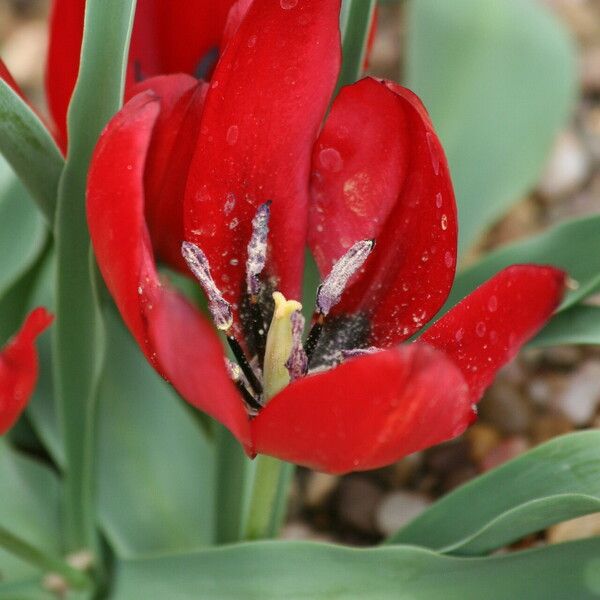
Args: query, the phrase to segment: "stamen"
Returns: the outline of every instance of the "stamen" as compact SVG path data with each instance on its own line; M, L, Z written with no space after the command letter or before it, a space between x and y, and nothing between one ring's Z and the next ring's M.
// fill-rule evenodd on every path
M341 349L340 353L343 360L359 357L372 354L377 352L381 349L374 346L371 346L366 348L348 349Z
M361 268L373 249L375 244L375 240L364 240L356 243L334 264L330 272L319 287L317 291L317 297L316 302L317 312L325 316L329 313L331 309L338 303L351 277Z
M308 358L302 344L302 336L305 325L305 319L301 312L294 312L291 317L292 329L292 349L288 360L285 365L288 370L290 376L290 380L293 381L302 377L307 373L308 367Z
M230 331L226 331L226 338L231 349L243 373L254 392L259 396L263 393L263 387L252 367L249 363L241 346L237 340Z
M304 348L307 358L309 365L320 338L323 328L324 320L325 318L323 314L317 314L316 319L311 328L310 332L306 341L304 345Z
M247 291L251 298L255 303L260 290L260 283L259 276L265 267L267 252L267 240L269 229L270 209L271 201L267 201L259 207L252 221L252 232L250 241L247 247L246 276Z
M192 243L188 242L182 242L182 255L192 272L198 280L204 291L208 299L208 307L210 311L214 322L217 328L223 331L229 330L233 323L233 317L230 303L225 300L221 292L217 287L211 275L208 260L202 250Z

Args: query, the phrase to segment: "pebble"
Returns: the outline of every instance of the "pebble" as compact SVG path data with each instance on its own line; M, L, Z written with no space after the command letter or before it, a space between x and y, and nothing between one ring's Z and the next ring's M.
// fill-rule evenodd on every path
M339 481L339 477L321 472L310 472L306 484L304 496L304 500L307 506L311 508L317 507L326 501L337 485Z
M389 536L393 534L424 511L432 501L427 496L409 491L395 491L386 495L379 504L376 513L376 525L379 532L385 536Z
M519 436L515 436L505 440L489 452L480 464L482 471L488 471L499 466L504 463L518 456L523 453L528 449L529 445L525 438Z
M327 542L333 541L332 537L323 533L316 531L304 522L298 521L292 521L285 524L282 528L279 537L284 540L297 541L307 540Z
M587 359L571 376L563 392L553 399L553 405L575 425L580 426L587 424L592 420L600 403L600 359Z
M383 491L375 484L367 478L359 476L342 480L338 494L338 509L341 520L353 527L363 532L372 533L375 525L375 511L383 495Z
M538 190L543 197L548 200L559 199L575 191L585 182L590 170L590 160L587 152L580 138L572 130L567 130L559 135L551 155L538 186Z
M552 544L592 537L600 534L600 513L596 513L576 518L556 525L550 528L547 533L548 542Z
M488 424L479 422L467 430L466 435L469 445L471 459L478 465L500 442L501 438L499 433L495 428Z
M563 415L559 414L550 414L537 417L532 424L531 433L531 440L534 445L542 443L554 437L571 432L574 428L570 420Z
M568 376L564 374L551 372L540 376L532 377L527 387L528 398L536 407L545 409L551 406L555 398L561 394L565 388L568 382Z
M532 417L532 408L523 396L519 389L499 379L490 389L480 404L480 420L492 424L502 433L508 435L524 433L529 427Z

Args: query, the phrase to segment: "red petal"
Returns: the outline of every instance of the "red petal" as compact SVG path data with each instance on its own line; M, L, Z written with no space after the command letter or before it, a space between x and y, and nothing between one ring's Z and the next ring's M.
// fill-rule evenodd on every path
M148 91L135 97L113 118L102 135L93 156L88 182L87 202L88 224L98 264L109 289L125 321L150 361L158 371L167 376L176 388L184 393L186 400L219 420L243 439L247 439L242 426L247 422L241 399L227 375L221 345L214 331L186 301L159 281L149 235L144 216L144 169L154 127L159 117L160 101ZM202 377L202 384L190 390L189 383L195 377ZM188 355L195 360L181 362Z
M50 20L50 31L46 75L46 92L49 109L57 129L59 145L65 151L67 143L67 133L66 120L67 110L77 77L79 68L79 59L82 41L85 6L85 0L54 0Z
M35 340L52 322L53 316L43 308L37 308L30 313L19 331L0 352L0 434L4 434L15 423L27 404L36 384L38 372L38 360L35 345Z
M447 298L455 273L457 229L455 200L445 155L425 110L417 97L407 89L368 78L341 90L314 149L309 242L322 275L326 275L334 262L356 241L375 237L376 245L360 276L346 292L334 313L364 312L371 317L371 344L386 347L406 339L433 317Z
M155 127L146 165L145 187L146 191L146 218L154 250L158 258L188 274L189 270L181 255L181 244L184 238L183 229L183 202L186 179L200 127L200 120L208 84L187 75L180 74L152 78L132 87L129 92L132 96L144 91L151 91L161 100L161 109Z
M207 255L217 282L228 299L234 303L238 303L252 221L259 205L268 200L273 200L271 213L270 256L271 272L279 277L281 291L288 297L299 298L306 231L310 153L335 83L340 60L339 19L339 0L301 0L286 3L270 0L255 0L218 63L206 101L200 139L191 168L186 197L186 239L199 245Z
M520 265L506 268L478 288L460 302L424 333L421 340L441 350L458 365L469 385L471 402L478 401L500 368L516 355L521 346L535 334L548 320L560 302L564 291L565 273L553 267Z
M351 360L332 370L296 381L271 400L252 423L255 451L321 470L336 473L372 469L387 465L406 455L457 436L472 422L474 415L464 380L458 369L439 352L422 343L397 347Z
M136 72L144 77L179 72L194 74L204 55L212 48L219 48L228 12L235 0L191 0L179 3L174 11L172 0L138 0L129 58L128 85L132 85L136 79ZM62 148L66 148L66 114L78 73L84 20L85 0L54 0L51 18L46 85L49 108L60 134Z
M21 97L24 101L28 103L27 99L17 83L3 61L0 58L0 78L7 83L9 87Z

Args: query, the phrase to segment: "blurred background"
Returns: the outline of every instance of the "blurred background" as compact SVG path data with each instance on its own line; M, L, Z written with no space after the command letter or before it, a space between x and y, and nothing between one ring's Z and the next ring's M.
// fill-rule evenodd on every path
M377 33L371 55L369 73L403 82L422 96L448 152L460 208L462 265L466 265L488 250L539 232L566 219L600 212L600 0L451 0L382 1L379 10ZM461 439L410 457L393 466L375 472L339 477L300 470L292 492L290 518L282 534L285 538L335 540L353 544L370 544L392 533L439 496L479 474L556 435L583 428L600 427L600 347L566 346L543 350L527 349L503 370L480 404L480 419ZM27 94L43 110L44 59L47 40L48 0L0 0L0 54ZM563 523L521 543L527 546L600 534L600 513Z

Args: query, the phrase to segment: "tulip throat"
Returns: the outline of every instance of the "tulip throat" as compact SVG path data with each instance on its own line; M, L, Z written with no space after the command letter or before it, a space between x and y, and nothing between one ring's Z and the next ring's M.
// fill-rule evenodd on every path
M252 221L252 231L247 248L245 291L242 304L243 308L235 316L240 319L239 327L234 327L234 311L231 304L224 298L212 275L208 258L198 246L188 241L182 243L182 255L204 291L208 301L208 307L215 325L224 335L236 363L225 359L229 374L239 391L249 416L254 417L277 394L293 381L309 374L312 360L317 350L326 319L333 307L339 303L346 288L351 280L361 269L374 247L374 240L363 240L355 243L333 266L318 288L313 323L307 338L303 341L305 322L301 312L302 306L298 301L286 298L280 291L274 290L274 279L265 279L263 272L267 263L268 241L271 201L260 205ZM335 350L339 361L353 357L340 347ZM234 331L244 331L246 338L241 344Z

